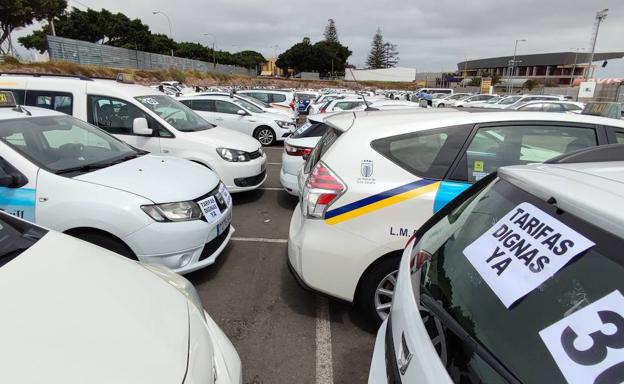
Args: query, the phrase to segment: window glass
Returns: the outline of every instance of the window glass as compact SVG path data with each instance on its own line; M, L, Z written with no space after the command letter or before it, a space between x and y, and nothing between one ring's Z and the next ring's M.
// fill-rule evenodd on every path
M0 91L5 91L12 92L16 102L19 105L25 105L25 92L24 90L6 89L0 88Z
M250 96L261 101L265 103L270 103L269 95L266 93L254 92L250 92L252 93L245 93L245 94Z
M337 109L344 110L349 110L359 106L363 104L362 102L337 102L334 107L334 109L339 110Z
M232 102L248 111L255 113L264 113L264 111L255 105L245 100L236 98L232 98Z
M215 127L209 123L198 115L190 108L176 100L166 95L153 95L151 96L143 96L135 97L143 106L155 113L162 119L179 131L186 132L201 131Z
M562 106L565 110L570 111L577 111L582 110L582 108L576 105L572 104L562 104Z
M49 116L47 117L0 121L0 139L15 149L31 159L40 166L57 173L79 167L98 165L130 157L136 157L138 153L132 147L100 130L91 125L69 116Z
M27 105L54 110L71 115L72 113L72 103L73 97L71 93L63 92L40 91L34 90L30 90L25 93L26 101L26 105Z
M27 250L45 235L47 231L31 224L8 215L3 215L0 218L0 268L17 257L23 252Z
M216 110L215 104L214 100L193 100L192 103L192 110L211 112L215 112Z
M423 295L429 296L438 303L462 326L463 330L494 355L496 359L523 383L566 383L564 378L539 334L541 330L616 290L624 291L624 281L621 277L624 272L621 250L624 245L623 240L545 202L504 180L498 180L464 203L438 222L423 235L415 250L424 250L432 255L431 261L425 264L419 273L411 274L415 298L418 303ZM575 259L536 289L507 309L464 255L463 250L523 201L529 203L595 242L595 246L575 257ZM427 317L423 318L431 340L440 340L438 351L449 352L440 356L454 382L469 383L500 383L501 379L483 368L483 361L479 361L478 355L447 328Z
M313 123L307 122L300 127L293 133L292 138L315 137L319 137L324 135L328 128L327 124L321 123Z
M270 94L271 100L271 102L276 103L281 103L286 101L286 96L281 94Z
M237 111L241 109L239 106L233 103L228 102L220 100L215 100L215 108L216 112L220 113L233 114L237 114Z
M541 103L537 103L535 104L531 104L523 106L522 106L518 109L525 111L542 111L543 104Z
M132 135L133 122L135 118L147 118L149 127L154 128L149 124L150 120L148 115L136 106L122 100L101 96L88 96L89 108L88 121L97 126L112 134L117 134Z
M624 144L624 132L615 132L616 143L620 144Z
M545 103L544 105L544 109L542 109L546 112L563 112L563 110L560 104L554 103Z
M427 177L439 179L443 178L469 132L470 128L461 126L422 131L414 133L375 140L371 144L375 150L407 171L421 177Z
M597 145L595 129L587 128L543 125L545 126L518 126L486 127L480 128L462 157L457 168L453 174L452 179L473 182L503 166L542 162L559 155L579 149Z

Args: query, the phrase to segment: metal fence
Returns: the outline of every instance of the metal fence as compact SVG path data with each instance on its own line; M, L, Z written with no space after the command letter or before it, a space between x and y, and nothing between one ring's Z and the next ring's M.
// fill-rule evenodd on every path
M150 70L156 70L172 68L185 71L196 71L229 74L256 75L256 70L230 65L216 64L195 60L164 55L94 43L48 35L47 38L49 55L51 60L63 60L80 64L120 68L126 68Z

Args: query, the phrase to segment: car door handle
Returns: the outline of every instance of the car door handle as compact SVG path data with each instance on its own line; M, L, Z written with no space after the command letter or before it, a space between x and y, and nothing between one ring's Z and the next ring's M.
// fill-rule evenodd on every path
M257 121L253 120L248 120L248 122L249 122L253 123Z
M223 118L217 118L214 120L219 121L223 121Z

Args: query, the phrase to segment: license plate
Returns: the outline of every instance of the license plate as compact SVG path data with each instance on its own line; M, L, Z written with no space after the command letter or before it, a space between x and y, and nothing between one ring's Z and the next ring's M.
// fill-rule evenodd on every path
M232 214L232 210L230 210L226 215L224 219L217 226L217 235L219 235L225 232L230 225L231 224Z
M225 202L227 207L230 207L232 204L232 199L231 195L223 183L220 183L219 188L219 192L223 198Z

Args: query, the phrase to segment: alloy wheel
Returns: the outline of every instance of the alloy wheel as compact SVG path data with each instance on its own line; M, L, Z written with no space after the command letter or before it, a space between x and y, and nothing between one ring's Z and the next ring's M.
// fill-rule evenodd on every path
M274 140L274 136L273 132L269 129L262 129L258 132L257 137L258 141L263 145L268 145L272 144Z
M380 319L385 320L389 314L396 285L396 281L398 273L398 270L395 270L384 277L377 286L375 293L374 302L376 311Z

